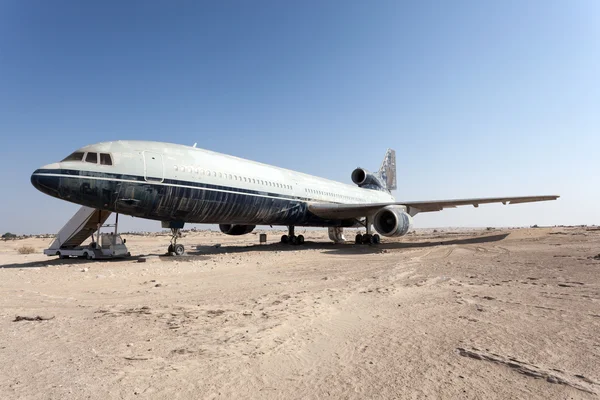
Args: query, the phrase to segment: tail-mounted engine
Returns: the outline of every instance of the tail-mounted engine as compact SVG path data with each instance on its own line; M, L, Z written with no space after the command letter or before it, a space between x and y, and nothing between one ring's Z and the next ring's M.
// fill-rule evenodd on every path
M378 172L372 173L362 168L356 168L351 175L352 181L360 187L371 189L391 191L397 189L396 174L396 162L395 151L391 149L388 149Z
M242 235L247 234L251 232L255 229L256 225L242 225L224 224L220 224L219 227L222 233L229 235Z
M360 187L370 188L377 189L384 189L385 185L379 177L365 169L361 168L357 168L352 172L351 177L352 181Z
M396 237L405 235L410 229L412 225L412 217L406 213L403 207L400 207L391 205L383 208L375 214L373 222L375 230L381 235L389 237Z

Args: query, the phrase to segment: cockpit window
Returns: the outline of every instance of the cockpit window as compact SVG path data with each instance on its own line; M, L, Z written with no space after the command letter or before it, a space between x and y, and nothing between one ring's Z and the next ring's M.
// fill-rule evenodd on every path
M103 165L112 165L112 160L110 154L105 153L101 153L100 156L100 164Z
M95 165L98 161L98 158L97 153L92 152L88 152L86 157L85 161L89 163L95 163Z
M82 161L84 153L82 152L75 152L73 153L64 159L63 158L62 162L71 161Z

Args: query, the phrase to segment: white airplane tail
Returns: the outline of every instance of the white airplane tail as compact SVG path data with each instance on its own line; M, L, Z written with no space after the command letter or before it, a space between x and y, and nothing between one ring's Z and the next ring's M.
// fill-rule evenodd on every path
M377 176L385 186L386 189L391 191L397 189L396 170L396 161L395 150L389 148L386 153L380 168L378 172L377 171Z

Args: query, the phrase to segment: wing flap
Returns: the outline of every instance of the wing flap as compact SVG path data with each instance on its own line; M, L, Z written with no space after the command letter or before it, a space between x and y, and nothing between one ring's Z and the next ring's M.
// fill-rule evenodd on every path
M517 204L533 202L555 200L560 197L557 195L545 195L541 196L503 197L486 198L458 199L432 201L390 202L386 203L348 204L316 203L310 203L308 206L309 211L322 218L329 219L344 219L359 218L375 214L380 209L390 205L405 206L408 213L414 216L420 212L429 212L440 211L446 208L455 208L459 206L470 205L477 207L481 204L499 203L508 204Z

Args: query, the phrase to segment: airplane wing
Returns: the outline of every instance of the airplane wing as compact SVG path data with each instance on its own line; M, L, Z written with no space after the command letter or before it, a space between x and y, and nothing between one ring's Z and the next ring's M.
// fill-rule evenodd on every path
M319 217L329 219L341 219L358 218L373 214L382 208L391 205L405 206L409 214L413 216L421 212L427 212L440 211L446 208L454 208L458 206L469 205L477 207L481 204L496 203L515 204L542 201L555 200L560 197L556 195L546 195L542 196L506 197L464 199L458 199L434 201L421 201L378 203L354 204L311 203L308 206L308 210Z

